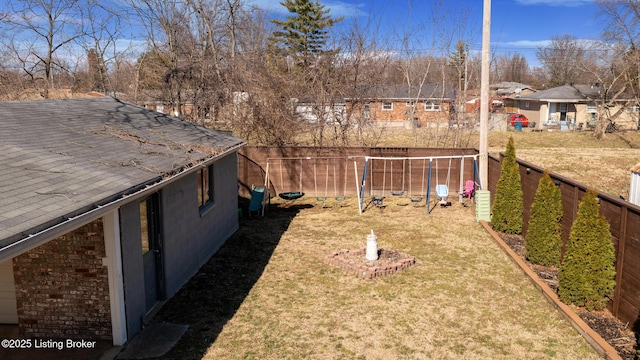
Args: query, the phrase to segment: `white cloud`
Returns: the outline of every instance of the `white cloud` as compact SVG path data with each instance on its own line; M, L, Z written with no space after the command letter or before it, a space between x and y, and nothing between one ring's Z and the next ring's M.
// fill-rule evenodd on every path
M365 10L365 3L353 4L341 1L325 1L321 4L332 11L328 14L333 17L338 17L342 16L347 17L363 15ZM266 11L282 14L289 14L285 7L280 4L280 1L268 0L252 0L247 3L250 5L256 6Z
M502 42L495 42L491 45L497 46L513 48L536 48L544 46L548 46L551 42L551 40L516 40L518 41Z
M518 4L527 6L528 5L541 5L570 7L574 7L578 6L587 5L593 3L593 0L515 0Z

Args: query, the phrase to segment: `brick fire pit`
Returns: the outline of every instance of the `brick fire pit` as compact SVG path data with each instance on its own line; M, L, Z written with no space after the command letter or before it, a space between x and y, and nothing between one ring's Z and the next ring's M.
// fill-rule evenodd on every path
M325 258L325 263L339 268L348 273L356 275L363 278L372 279L380 276L391 275L407 269L415 264L415 257L390 249L378 248L378 260L366 260L366 248L356 250L343 250L334 253Z

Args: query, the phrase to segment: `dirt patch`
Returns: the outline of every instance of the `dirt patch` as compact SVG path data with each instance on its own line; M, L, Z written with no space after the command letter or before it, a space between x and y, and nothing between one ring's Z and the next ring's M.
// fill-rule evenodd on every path
M608 310L600 311L589 311L584 308L574 307L576 314L606 341L617 350L619 355L626 360L631 360L636 359L636 350L637 342L634 332L616 318ZM543 281L557 294L558 288L558 269L554 267L547 267L530 263L526 260L525 243L525 239L520 235L511 235L499 233L503 241L526 262L538 276Z

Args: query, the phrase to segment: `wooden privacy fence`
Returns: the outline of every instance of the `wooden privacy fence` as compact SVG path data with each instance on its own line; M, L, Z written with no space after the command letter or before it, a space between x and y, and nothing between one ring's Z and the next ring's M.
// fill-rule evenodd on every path
M475 149L407 148L327 147L264 147L246 146L239 151L238 164L238 176L241 196L250 197L252 186L264 186L267 163L269 159L271 181L268 185L272 195L283 192L300 191L314 197L335 196L356 197L365 157L417 157L475 155L479 152ZM640 207L613 196L599 192L600 212L609 222L612 239L616 252L616 285L614 299L608 305L609 310L621 321L631 324L636 332L640 331ZM414 188L422 186L424 164L419 161L394 164L393 174L383 163L379 161L372 166L371 191L381 191L383 181L389 191L392 179L396 191L404 185L404 191L418 193ZM578 204L588 189L585 185L551 172L551 177L561 189L563 207L562 234L564 247L568 241L570 230L577 213ZM531 205L544 169L536 165L518 159L523 191L524 206L523 219L523 235L527 231ZM452 194L460 189L460 161L441 161L437 165L439 179L432 178L432 193L437 182L441 183L449 171L449 186ZM482 184L491 191L492 203L501 169L501 158L488 156L488 184ZM463 179L474 179L473 165L470 158L464 168ZM352 157L361 157L354 168ZM436 177L434 168L432 176Z
M634 331L638 332L640 328L640 207L619 198L598 191L598 197L600 205L600 212L609 222L612 239L616 252L616 286L613 300L608 305L608 309L621 321L632 325ZM563 212L562 227L563 253L569 238L571 227L576 217L579 203L588 188L587 186L557 174L550 172L550 176L560 188L562 196ZM523 192L524 208L523 217L523 234L526 235L530 215L530 211L540 178L544 175L544 169L536 165L518 159L520 173ZM490 156L488 169L489 177L489 188L492 198L492 205L498 179L500 175L502 158Z
M241 196L249 197L252 186L264 186L268 161L269 165L269 187L271 195L289 192L304 192L307 196L322 197L356 197L363 170L365 156L374 157L399 158L472 155L478 155L477 149L456 148L452 149L434 148L378 148L356 147L266 147L246 146L239 151L238 166L238 175ZM426 195L428 161L407 159L403 160L374 160L367 178L367 190L378 195L385 191L386 195L391 195L390 191L403 192L405 196ZM465 159L463 164L459 159L441 159L433 162L431 191L434 191L436 183L445 184L448 174L450 194L456 194L460 188L460 168L464 165L463 180L474 179L474 167L472 159Z

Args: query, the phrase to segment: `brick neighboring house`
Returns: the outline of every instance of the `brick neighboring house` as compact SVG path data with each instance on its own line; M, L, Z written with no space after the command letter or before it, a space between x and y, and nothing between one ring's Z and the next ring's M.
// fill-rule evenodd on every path
M243 140L111 98L0 102L0 194L0 323L17 324L21 336L33 338L66 338L111 340L115 346L124 344L136 334L162 301L173 296L238 228L237 205L237 150L244 145Z
M453 87L427 84L410 88L406 85L395 85L381 86L361 95L345 99L346 113L350 112L373 124L384 126L402 126L406 127L419 126L425 126L429 124L448 124L453 108L452 104L455 98L455 92Z

